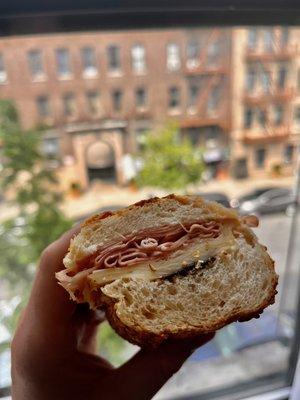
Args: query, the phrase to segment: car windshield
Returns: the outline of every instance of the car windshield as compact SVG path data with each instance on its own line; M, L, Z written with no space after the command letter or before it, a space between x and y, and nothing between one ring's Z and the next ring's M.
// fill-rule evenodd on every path
M291 228L298 217L296 205L286 199L295 188L300 145L300 57L299 52L300 26L205 26L189 23L184 26L130 27L87 29L88 25L65 33L61 31L7 35L0 36L0 164L2 192L0 199L0 247L1 251L0 284L0 393L9 394L11 384L9 347L20 313L27 301L41 251L75 223L102 211L115 210L141 200L171 193L197 195L229 205L230 199L240 199L237 209L242 215L256 214L261 222L255 232L262 244L267 246L279 275L279 287L276 302L257 319L233 323L218 331L214 340L195 352L176 375L156 395L156 400L186 398L214 399L226 394L228 399L237 399L242 390L257 391L264 385L286 385L296 328L299 269L298 228L294 228L292 238L295 242L289 244ZM136 353L137 348L120 338L105 322L98 336L98 352L107 357L117 367ZM257 205L241 208L244 201L269 200L281 196L285 201L264 208Z

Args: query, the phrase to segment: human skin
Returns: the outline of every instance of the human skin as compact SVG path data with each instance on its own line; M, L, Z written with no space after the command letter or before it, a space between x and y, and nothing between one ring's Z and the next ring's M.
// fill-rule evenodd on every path
M78 225L46 248L42 254L28 304L22 314L12 342L12 400L116 400L142 400L151 399L154 395L174 373L178 371L184 362L195 349L209 341L214 334L202 336L187 340L167 341L155 349L142 349L121 367L115 368L106 360L96 354L96 332L104 317L103 312L90 310L84 305L78 305L70 300L66 291L59 286L55 278L55 273L63 268L63 258L68 249L71 238L80 231Z

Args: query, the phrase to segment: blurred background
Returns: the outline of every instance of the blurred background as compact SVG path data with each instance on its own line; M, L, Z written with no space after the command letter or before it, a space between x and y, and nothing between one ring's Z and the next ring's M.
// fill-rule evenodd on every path
M75 223L103 210L114 210L142 199L170 193L198 194L237 210L242 214L257 214L261 220L256 232L261 242L267 246L280 276L277 300L258 320L232 324L218 332L214 341L195 353L158 394L156 399L197 398L242 398L240 392L263 383L279 387L289 372L291 352L295 343L299 266L299 192L297 188L297 173L299 166L300 132L300 28L294 26L194 27L188 26L177 28L105 30L65 33L14 35L0 37L0 160L1 182L0 205L0 395L9 395L10 365L9 345L20 311L26 302L41 250ZM108 325L104 325L99 336L99 351L118 366L136 351L136 347L118 338Z

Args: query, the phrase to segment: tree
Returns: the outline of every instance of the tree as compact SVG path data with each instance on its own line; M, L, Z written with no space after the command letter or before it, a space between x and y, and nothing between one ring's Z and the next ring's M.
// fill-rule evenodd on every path
M177 189L184 188L187 184L198 182L201 178L204 169L204 165L202 157L202 153L199 148L195 148L189 140L185 137L180 136L178 127L174 123L169 123L163 128L153 133L149 133L145 138L143 149L141 153L142 167L136 178L136 183L140 186L146 186L159 187L169 189Z
M5 221L2 225L0 233L1 266L0 273L3 287L11 296L18 296L20 302L12 315L0 316L0 321L11 333L14 329L20 308L28 296L35 267L41 251L50 243L57 238L72 225L72 222L65 218L59 208L59 204L62 199L61 194L56 190L57 180L53 171L48 168L46 159L41 150L41 140L43 133L43 129L23 130L20 123L17 112L12 102L5 100L0 100L0 142L2 146L2 167L0 183L2 190L13 193L12 203L17 206L18 214L15 218Z

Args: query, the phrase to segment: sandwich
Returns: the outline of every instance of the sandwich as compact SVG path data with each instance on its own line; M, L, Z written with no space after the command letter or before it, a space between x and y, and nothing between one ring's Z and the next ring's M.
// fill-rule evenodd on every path
M215 331L234 321L244 321L259 316L266 307L274 302L278 278L274 269L274 262L267 252L267 248L259 243L251 228L258 226L258 219L254 216L240 217L237 212L226 208L215 202L206 201L198 196L179 196L172 194L162 198L153 198L141 201L123 209L112 212L108 211L90 218L83 223L80 233L71 240L69 250L64 259L64 269L56 274L59 284L67 290L72 300L78 303L88 303L91 309L103 308L110 324L120 336L130 342L143 347L156 346L168 338L188 338Z

